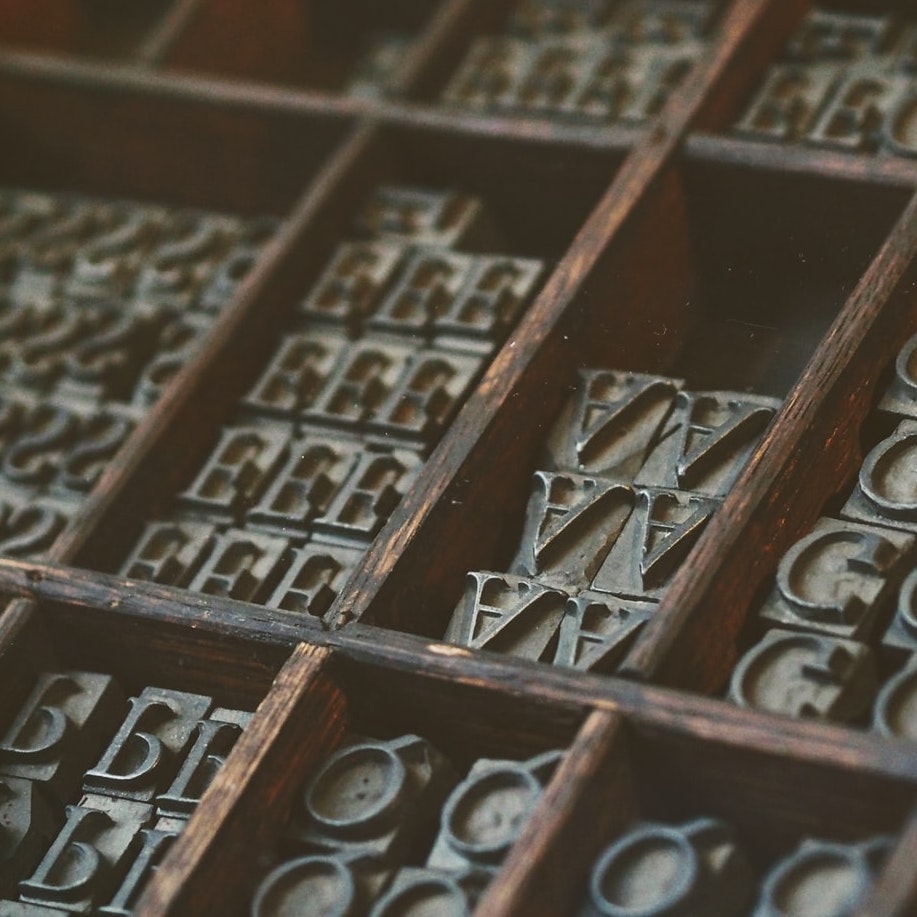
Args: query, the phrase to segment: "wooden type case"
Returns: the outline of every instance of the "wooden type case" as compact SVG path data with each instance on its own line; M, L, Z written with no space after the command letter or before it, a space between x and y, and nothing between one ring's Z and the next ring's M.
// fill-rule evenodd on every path
M905 740L742 709L720 699L735 663L743 625L769 588L782 554L850 490L863 458L862 426L884 392L898 351L917 326L917 163L909 157L776 143L732 131L809 7L805 0L732 0L722 5L702 52L654 118L640 125L466 111L437 101L475 39L503 31L513 5L506 0L370 2L171 0L128 14L117 4L84 0L0 1L0 184L281 218L279 230L157 403L142 418L42 561L0 559L0 586L13 599L0 618L0 725L11 721L38 672L70 667L113 674L137 692L148 685L198 692L256 713L184 831L146 885L136 915L244 913L260 875L259 856L281 836L294 792L349 729L383 738L410 731L425 736L464 770L480 755L520 759L551 748L568 749L532 816L475 911L484 915L573 913L596 855L638 817L673 822L709 815L731 820L760 869L811 836L854 842L881 833L894 836L893 848L860 915L917 914L917 747ZM273 351L281 328L323 269L367 194L382 183L430 187L480 196L501 225L503 253L546 261L543 285L341 590L325 627L315 618L114 575L145 521L161 514L191 477ZM469 570L508 570L546 436L584 367L681 377L692 389L744 391L783 399L781 409L613 676L583 673L440 642ZM838 3L839 10L874 13L873 4ZM380 33L394 37L395 53L372 44Z

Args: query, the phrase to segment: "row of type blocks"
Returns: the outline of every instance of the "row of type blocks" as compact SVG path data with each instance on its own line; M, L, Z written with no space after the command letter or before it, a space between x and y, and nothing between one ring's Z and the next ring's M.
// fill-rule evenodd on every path
M251 905L253 917L318 913L316 899L355 916L400 917L417 914L469 915L521 834L562 754L550 751L525 761L481 759L461 779L448 760L423 738L409 734L387 742L353 736L325 762L299 793L291 820L275 852L276 865L262 878ZM889 848L889 839L879 837L848 845L809 837L776 862L754 863L730 825L716 818L699 818L684 824L638 822L607 846L596 859L576 912L580 917L644 915L648 917L745 917L779 917L799 913L798 902L822 901L820 914L841 917L863 900Z
M781 405L777 399L739 393L687 391L680 380L607 370L582 370L578 386L548 438L541 461L546 470L536 472L520 542L508 573L473 572L445 635L447 641L595 671L611 672L655 607Z
M917 337L907 343L897 358L893 380L869 422L879 429L892 430L865 456L852 490L834 518L823 517L781 557L771 590L748 628L753 637L768 628L742 657L733 675L729 696L740 705L782 713L860 724L870 721L873 727L889 735L917 738L917 722L911 713L917 690L917 496L914 485L917 462Z
M512 257L463 253L456 248L499 245L499 231L480 199L449 192L382 185L364 202L350 228L353 239L339 246L323 274L300 303L269 364L242 399L207 461L177 498L170 519L149 523L120 569L127 577L166 583L321 617L327 612L347 576L410 487L422 463L534 292L542 274L540 262Z
M129 915L148 877L184 825L250 719L251 713L219 707L210 697L150 687L129 698L111 675L76 671L39 674L33 690L0 741L0 893L2 914L53 912Z
M737 133L755 138L785 142L797 142L844 151L867 152L881 151L905 157L917 157L917 24L906 24L896 15L861 15L818 9L811 12L784 49L782 60L772 67L765 82L734 129Z
M0 552L13 556L38 556L47 550L143 415L179 368L249 270L276 227L276 220L242 218L135 203L3 189L0 193Z
M515 8L502 35L478 38L441 96L444 104L481 110L639 123L654 117L700 55L720 4L706 0L675 2L669 0L639 0L635 2L582 4L522 2Z

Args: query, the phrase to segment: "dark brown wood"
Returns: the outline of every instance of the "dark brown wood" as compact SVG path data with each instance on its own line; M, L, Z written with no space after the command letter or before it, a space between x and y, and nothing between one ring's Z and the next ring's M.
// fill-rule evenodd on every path
M589 868L605 843L620 832L636 815L636 796L623 729L623 719L615 714L597 712L590 715L547 787L542 798L496 878L488 888L475 913L481 917L518 914L553 915L573 912L582 897Z
M244 889L251 889L258 872L258 856L263 847L279 837L290 811L293 796L311 769L334 749L346 726L346 701L327 672L333 655L329 650L304 644L295 651L219 773L202 798L187 828L183 831L152 878L134 910L137 917L197 914L224 914L237 911Z
M694 551L691 562L679 574L627 660L627 671L652 676L668 684L715 692L723 686L736 658L735 641L750 604L764 579L773 572L783 552L816 520L826 500L845 486L861 463L860 426L879 394L875 384L917 322L917 299L912 295L917 244L917 200L913 199L827 334L809 366Z

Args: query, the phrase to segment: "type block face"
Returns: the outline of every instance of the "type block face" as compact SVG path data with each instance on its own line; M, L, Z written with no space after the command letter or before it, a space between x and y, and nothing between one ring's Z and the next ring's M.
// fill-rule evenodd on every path
M300 811L289 834L304 851L319 853L371 853L389 863L403 862L432 827L447 794L458 780L448 762L426 741L416 736L405 736L388 742L360 741L347 745L332 756L305 789Z
M73 798L79 788L83 773L98 757L114 724L122 717L126 702L121 690L109 675L68 671L40 675L34 688L0 742L0 776L32 780L46 789L49 797L64 802Z
M613 544L618 540L634 508L635 496L633 489L601 478L565 473L536 472L534 492L528 507L521 545L511 569L515 573L536 577L547 585L567 590L587 587L592 582Z
M464 781L453 791L443 809L439 833L426 864L429 868L451 871L472 868L496 871L540 798L544 786L560 759L561 752L548 752L524 762L485 760L477 761Z
M637 488L635 492L635 507L597 573L591 585L592 590L635 599L658 599L696 542L718 504L713 498L657 488Z
M61 819L59 813L44 795L41 784L30 779L0 776L0 894L11 895L15 893L14 877L31 873L57 834Z
M550 435L547 445L547 467L629 481L634 480L652 447L661 435L663 426L673 409L677 392L683 383L679 380L610 370L581 370L576 393L569 401Z
M913 659L883 685L875 704L872 727L885 735L917 740L917 667Z
M815 634L795 633L775 629L768 632L762 640L745 654L734 671L730 689L730 698L740 706L798 717L816 718L849 723L859 721L871 707L877 688L875 663L869 648L863 644Z
M407 243L368 241L343 243L337 249L328 267L300 306L300 313L311 325L327 323L344 327L352 334L358 333L367 317L375 312L384 294L400 270L401 263L410 249Z
M154 522L147 525L141 539L122 566L121 572L127 578L186 587L213 548L216 531L215 527L208 524L181 520L174 522Z
M329 856L307 856L285 862L270 873L261 883L255 895L251 912L254 917L280 917L293 913L307 917L319 917L330 912L346 913L349 909L355 913L365 913L391 879L391 868L373 856L363 854Z
M745 917L754 898L756 885L751 869L730 827L716 819L700 819L679 826L649 823L634 828L602 853L592 870L587 898L578 913L582 917L635 914L657 917L703 913L712 917Z
M917 156L917 136L913 128L913 113L917 104L917 91L911 70L914 27L903 28L889 16L865 16L814 9L784 48L784 61L774 66L763 86L736 127L737 132L762 139L804 143L840 151L866 153L880 151L907 157Z
M805 840L798 849L775 866L763 882L760 898L752 917L780 917L787 913L787 901L798 912L808 902L815 902L824 914L852 914L865 899L888 852L891 842L883 837L859 844L846 845L813 839Z
M469 917L491 877L488 873L479 871L449 872L418 868L404 868L396 874L386 894L375 904L370 912L370 917L406 917L419 913L440 914L458 917Z
M212 595L218 595L245 601L258 601L269 595L287 567L289 542L283 538L235 529L229 529L215 536L213 550L189 584L190 589Z
M917 430L917 420L906 420L901 423L895 432L873 448L862 463L856 485L841 513L842 517L861 522L893 527L917 533Z
M344 583L361 559L363 553L358 550L339 546L310 543L302 547L293 549L291 562L287 571L265 603L269 607L291 612L324 618Z
M474 246L487 241L493 234L482 200L448 191L440 191L389 185L375 188L354 220L353 229L358 236L379 238L388 242L448 248Z
M129 867L132 848L139 833L152 817L152 806L125 799L88 795L78 805L68 806L66 823L34 873L20 884L20 896L24 902L53 907L58 906L75 913L92 913L116 892L118 879Z
M219 441L210 458L192 483L179 497L180 504L191 510L200 511L222 521L231 521L239 517L257 498L288 455L287 437L282 429L262 427L232 427L224 430Z
M176 764L191 742L197 722L207 714L214 702L208 697L146 687L139 697L131 699L130 710L117 733L96 765L86 772L82 785L87 792L146 802L153 802L159 792L163 792L174 775Z
M681 489L720 498L729 491L780 405L776 399L719 392L680 392L676 395L674 409L666 423L658 444L646 459L636 478L637 483Z
M656 607L653 603L621 599L598 593L584 592L568 600L560 626L556 652L552 664L595 672L612 673Z
M454 612L444 638L448 642L476 648L503 652L536 660L541 659L554 647L568 597L565 593L545 586L536 581L507 574L475 572L468 575L465 594Z
M917 419L917 334L907 341L897 356L894 365L894 375L879 405L881 411L912 419Z
M767 622L842 637L859 639L869 637L883 608L890 600L910 564L915 544L913 536L892 530L826 519L822 519L783 556L777 571L775 587L760 611L760 617Z

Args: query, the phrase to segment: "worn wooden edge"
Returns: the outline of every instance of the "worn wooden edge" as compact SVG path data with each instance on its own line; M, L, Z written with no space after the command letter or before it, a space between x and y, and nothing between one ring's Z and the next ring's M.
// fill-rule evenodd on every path
M294 262L315 217L363 153L373 134L370 129L358 129L346 140L309 185L278 233L266 246L234 297L196 346L195 354L173 378L156 404L130 434L91 492L52 546L48 556L58 560L73 559L118 507L118 501L143 464L148 463L157 446L168 439L177 419L193 405L195 395L213 367L234 343L259 308L277 275L281 262ZM0 646L13 639L25 624L30 612L30 605L19 603L0 612Z
M609 838L621 831L636 815L636 795L624 731L625 721L619 714L597 710L589 716L555 772L497 876L490 884L475 911L476 917L508 917L521 914L548 917L575 912L594 860Z
M620 669L629 676L654 678L668 684L696 690L718 691L736 658L735 642L749 606L765 577L772 573L783 552L816 520L824 503L838 485L850 480L862 460L858 431L879 393L874 389L882 372L917 324L917 276L917 200L914 196L832 325L733 488L699 540L689 560L676 575L659 606Z
M297 647L198 805L195 813L147 884L134 911L137 917L164 917L168 915L220 915L236 911L240 896L257 878L256 872L263 849L278 836L295 795L306 775L335 748L346 728L346 700L327 672L334 655L330 649L303 644Z
M891 156L861 155L821 149L800 144L781 144L749 139L733 135L699 132L687 137L684 154L688 160L720 165L737 166L757 171L771 171L806 177L861 183L867 185L897 187L908 189L917 187L917 159Z
M161 22L144 40L135 54L135 61L140 65L154 67L161 64L187 28L188 24L199 11L205 0L174 0Z
M912 917L917 911L917 872L914 868L914 860L917 849L917 810L910 816L889 858L884 865L877 881L865 902L852 913L851 917Z
M297 622L294 615L285 615L289 624L261 618L268 610L256 605L220 597L200 596L178 588L147 583L55 564L0 558L0 594L23 597L52 607L59 604L78 609L87 623L96 621L109 628L124 618L167 624L196 633L207 632L246 641L292 647L303 641L335 649L342 666L371 667L415 674L419 683L446 682L457 687L478 688L560 709L583 712L593 708L624 713L633 723L706 743L755 749L771 754L785 753L809 762L831 762L837 766L917 782L917 743L821 722L802 720L743 709L717 699L615 677L597 675L440 643L359 623L337 631L316 631Z
M762 21L768 22L779 7L781 29L770 29L764 45L771 50L795 21L776 0L738 0L725 12L718 34L681 87L675 91L655 124L633 148L605 194L487 372L426 464L411 492L405 497L367 553L360 568L338 596L333 613L337 621L371 620L379 608L399 602L392 575L396 566L420 565L429 544L448 544L450 529L457 524L455 506L487 504L481 492L479 469L504 450L508 422L541 399L543 416L550 414L551 404L559 398L559 386L551 396L544 394L564 362L563 343L575 314L576 295L591 281L599 263L637 220L642 205L661 181L711 95L721 91L724 74L731 71L734 56L748 46ZM526 436L538 436L537 428L528 428ZM747 58L763 68L756 54Z

